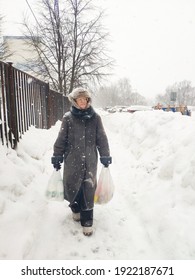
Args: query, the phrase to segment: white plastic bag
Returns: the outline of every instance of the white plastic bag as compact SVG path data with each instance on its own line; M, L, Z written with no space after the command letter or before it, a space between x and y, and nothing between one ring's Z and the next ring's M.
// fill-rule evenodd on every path
M54 170L48 182L47 188L46 191L46 196L49 200L58 201L63 201L64 199L64 192L63 181L61 175L60 170L56 171L57 170Z
M114 185L109 168L103 166L100 173L94 198L94 202L98 204L104 204L108 202L112 199L114 192Z

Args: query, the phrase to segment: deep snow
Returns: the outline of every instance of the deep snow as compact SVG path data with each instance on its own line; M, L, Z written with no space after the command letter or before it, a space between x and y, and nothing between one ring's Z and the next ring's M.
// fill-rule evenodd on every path
M13 259L22 260L50 259L83 260L115 260L126 259L139 260L160 259L195 260L195 225L194 221L195 213L195 117L183 116L179 113L156 111L137 112L133 114L127 113L117 113L111 114L98 110L102 117L109 140L113 162L110 169L115 185L115 193L112 201L105 205L96 205L94 212L94 235L90 237L83 236L81 226L72 220L71 213L67 202L55 202L47 201L45 194L46 186L53 169L50 160L52 153L52 147L58 133L61 121L49 130L42 130L32 127L22 138L16 151L0 145L0 260ZM99 163L98 173L101 167Z

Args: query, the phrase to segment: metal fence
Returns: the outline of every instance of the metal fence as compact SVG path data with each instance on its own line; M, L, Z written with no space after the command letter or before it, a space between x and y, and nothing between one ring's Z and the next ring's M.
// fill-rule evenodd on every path
M54 91L49 88L49 84L42 81L24 72L19 70L12 66L12 63L5 63L0 61L0 136L2 144L15 148L23 134L28 130L30 126L34 126L37 128L48 129L55 124L57 120L61 120L65 112L69 110L69 103L68 98L59 93Z

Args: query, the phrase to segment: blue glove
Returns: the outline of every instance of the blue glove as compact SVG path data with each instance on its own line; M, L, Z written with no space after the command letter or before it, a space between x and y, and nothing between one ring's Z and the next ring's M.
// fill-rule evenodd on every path
M112 161L112 157L108 156L103 156L101 157L100 158L100 162L105 166L103 167L108 167L110 163L111 165Z
M51 159L51 164L52 162L53 166L57 171L61 169L61 164L63 161L63 156L53 156Z

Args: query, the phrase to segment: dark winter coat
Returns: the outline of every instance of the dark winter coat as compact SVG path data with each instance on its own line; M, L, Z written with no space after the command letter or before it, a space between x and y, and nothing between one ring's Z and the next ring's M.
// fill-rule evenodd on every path
M54 156L64 155L64 174L63 179L64 185L65 199L72 203L74 200L82 184L84 184L84 195L87 206L87 210L92 209L94 205L94 195L97 184L96 176L97 170L97 161L98 159L97 150L100 156L110 156L108 141L100 116L97 114L91 106L85 110L80 110L72 106L71 111L65 114L63 118L61 128L57 139L54 145Z

